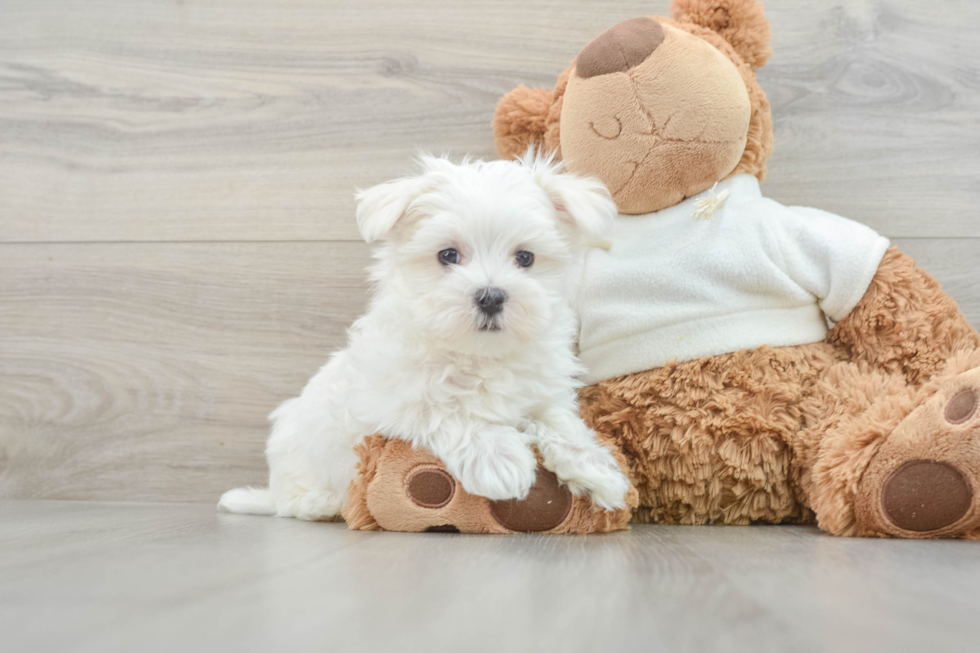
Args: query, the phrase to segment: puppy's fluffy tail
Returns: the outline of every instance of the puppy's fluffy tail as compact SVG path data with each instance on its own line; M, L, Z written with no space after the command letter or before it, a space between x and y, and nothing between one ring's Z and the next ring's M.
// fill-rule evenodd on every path
M222 495L218 503L218 509L233 513L237 513L261 515L276 515L276 504L268 488L250 488L246 487L229 490Z

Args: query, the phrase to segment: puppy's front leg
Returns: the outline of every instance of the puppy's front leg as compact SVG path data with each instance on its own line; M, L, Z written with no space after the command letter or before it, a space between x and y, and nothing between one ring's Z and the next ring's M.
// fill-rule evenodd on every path
M537 461L529 446L527 435L513 428L488 424L475 427L462 438L439 438L443 442L453 442L451 446L440 446L434 443L428 448L445 463L449 472L458 479L468 493L496 500L525 499L536 479Z
M626 495L629 489L629 482L617 463L612 453L598 442L595 432L586 425L574 410L561 407L550 406L540 410L536 416L538 421L528 426L527 431L534 439L544 459L544 466L555 474L576 495L588 494L594 503L607 510L625 508Z

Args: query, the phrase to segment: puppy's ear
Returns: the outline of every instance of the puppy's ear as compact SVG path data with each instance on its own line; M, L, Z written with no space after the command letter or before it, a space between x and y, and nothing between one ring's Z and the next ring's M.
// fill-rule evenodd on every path
M355 195L357 204L356 217L359 229L364 240L369 243L386 238L389 233L404 216L411 202L426 190L425 177L407 177L386 182L364 190L358 190Z
M598 179L591 177L581 177L564 171L560 162L555 161L554 156L541 156L529 149L520 162L530 170L533 178L548 194L555 207L559 219L565 227L570 229L585 241L596 240L607 235L618 212L616 205L605 185Z

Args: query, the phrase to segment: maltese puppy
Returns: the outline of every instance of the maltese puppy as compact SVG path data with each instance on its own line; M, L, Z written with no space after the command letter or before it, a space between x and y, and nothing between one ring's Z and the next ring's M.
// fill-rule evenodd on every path
M270 417L273 425L266 452L270 471L269 489L239 488L223 494L218 507L228 511L321 520L337 516L346 507L348 486L356 473L355 445L375 432L431 450L468 492L495 500L524 499L535 481L537 462L530 445L536 445L549 469L576 495L587 495L602 509L623 508L629 485L614 458L579 417L577 401L579 365L573 349L577 326L571 303L580 269L580 241L601 238L618 211L601 181L565 174L557 163L529 152L521 161L465 161L458 166L443 158L421 157L422 174L389 182L357 193L357 223L366 242L381 241L371 272L373 295L368 312L350 330L348 347L334 354L305 387L301 395L282 404Z

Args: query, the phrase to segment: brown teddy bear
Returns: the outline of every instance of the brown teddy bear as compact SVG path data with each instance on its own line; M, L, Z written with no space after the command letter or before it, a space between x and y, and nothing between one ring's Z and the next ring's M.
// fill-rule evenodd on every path
M583 416L619 457L638 493L631 497L632 522L745 524L813 521L832 534L926 538L980 536L980 374L980 338L936 281L867 227L814 209L785 207L763 197L759 189L773 143L770 106L753 73L770 57L770 27L755 0L675 0L671 18L641 17L614 26L588 44L552 90L518 87L500 101L493 123L501 156L512 157L533 146L556 151L571 171L601 178L611 190L621 212L613 237L588 253L579 300L581 355L590 371L581 395ZM529 500L498 505L465 494L432 457L376 436L361 448L361 468L346 516L351 527L415 531L451 527L467 532L594 532L623 528L629 515L600 513L566 492L543 471Z

